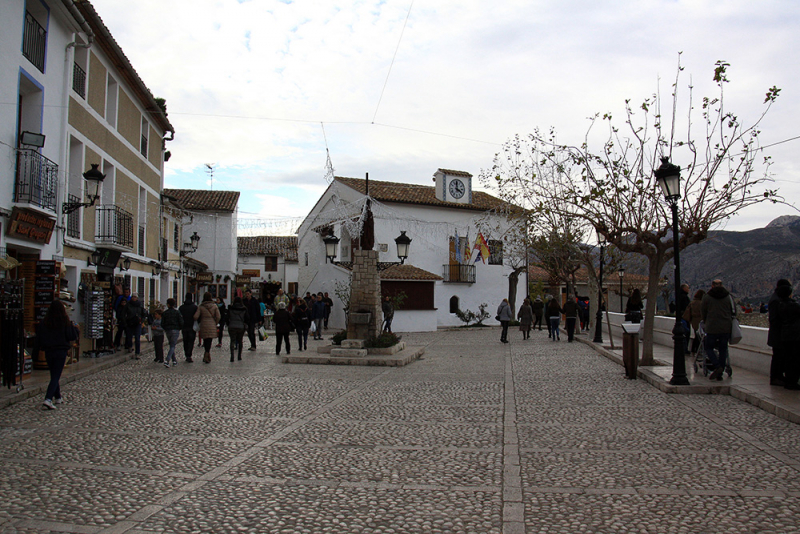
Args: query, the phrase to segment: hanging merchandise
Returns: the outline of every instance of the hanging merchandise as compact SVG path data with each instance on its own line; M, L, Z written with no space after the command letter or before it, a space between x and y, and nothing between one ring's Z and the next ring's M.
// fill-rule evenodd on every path
M17 392L22 389L22 378L30 373L32 369L31 359L24 351L25 340L23 311L24 293L24 280L7 280L0 283L0 371L2 375L3 385L9 387L16 385ZM19 383L16 381L19 376Z
M95 340L103 338L104 323L105 293L103 289L95 286L90 286L85 293L84 307L85 319L84 334L86 338Z

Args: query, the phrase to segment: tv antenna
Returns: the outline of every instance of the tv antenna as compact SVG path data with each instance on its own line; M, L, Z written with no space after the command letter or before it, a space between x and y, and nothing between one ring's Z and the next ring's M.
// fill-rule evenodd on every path
M209 179L209 184L210 190L213 190L213 182L214 168L216 164L217 163L213 163L209 164L207 163L203 165L206 167L206 172L208 173L210 180Z

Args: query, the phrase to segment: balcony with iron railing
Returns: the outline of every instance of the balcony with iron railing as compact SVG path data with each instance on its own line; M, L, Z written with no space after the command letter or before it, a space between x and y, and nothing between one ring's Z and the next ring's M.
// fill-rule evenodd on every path
M58 176L58 165L33 149L17 149L17 169L14 193L14 202L36 206L54 212L56 207Z
M75 62L73 66L73 85L72 83L73 90L83 98L86 99L86 73L84 69L76 62Z
M476 269L474 265L462 264L447 264L443 266L443 281L447 283L467 283L471 284L475 283L476 277Z
M29 60L34 66L42 72L44 72L46 50L47 32L35 19L30 12L26 12L23 40L23 56Z
M134 247L134 227L132 214L115 205L101 205L96 208L96 230L95 241L97 245L132 252Z
M81 220L80 214L80 210L75 210L67 215L67 236L73 238L80 238L80 224ZM78 195L68 194L68 203L75 204L81 203L81 199Z

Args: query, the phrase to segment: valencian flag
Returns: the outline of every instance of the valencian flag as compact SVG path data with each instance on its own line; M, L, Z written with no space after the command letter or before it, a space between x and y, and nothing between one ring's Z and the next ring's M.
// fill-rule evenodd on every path
M489 247L486 241L481 233L479 233L476 239L475 244L473 248L478 250L479 253L476 257L475 262L476 264L479 258L483 261L484 265L485 264L490 255Z

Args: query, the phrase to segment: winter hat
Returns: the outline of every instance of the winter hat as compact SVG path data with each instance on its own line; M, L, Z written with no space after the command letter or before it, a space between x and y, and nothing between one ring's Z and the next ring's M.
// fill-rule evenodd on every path
M136 292L135 292L131 294L131 297L134 297L139 298L139 294Z
M283 302L279 302L278 305L278 309L282 310L286 308L286 304Z

